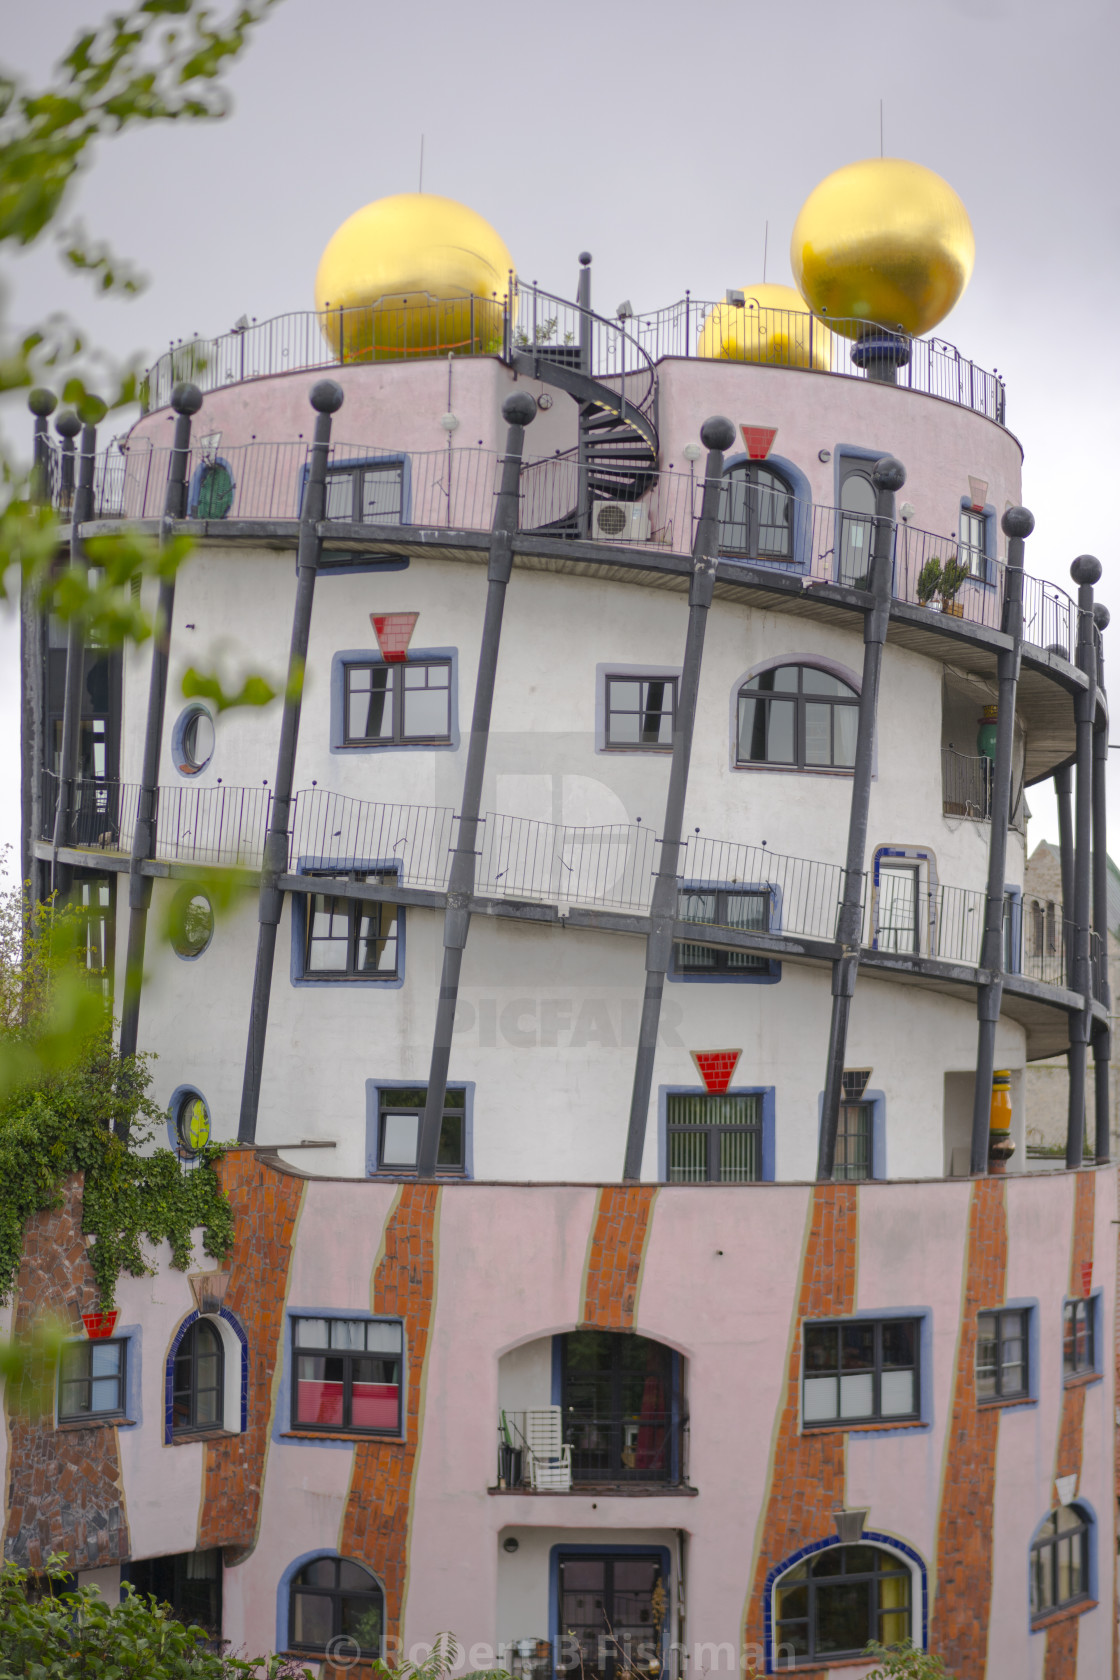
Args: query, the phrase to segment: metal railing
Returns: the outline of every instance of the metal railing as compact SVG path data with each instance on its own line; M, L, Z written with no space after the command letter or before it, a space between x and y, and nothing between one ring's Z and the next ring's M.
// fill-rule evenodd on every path
M475 887L480 896L522 902L648 913L661 838L645 824L565 826L489 812L482 821ZM844 873L842 866L695 834L682 847L678 881L687 899L680 919L693 927L834 941ZM446 891L457 815L450 807L367 802L312 786L293 796L288 855L288 870L386 871L402 886ZM162 861L260 869L271 810L272 790L218 785L185 784L158 788L155 856ZM866 875L861 882L863 948L889 954L936 958L976 968L980 961L986 902L984 892L940 883L934 888L869 893ZM92 853L128 853L132 846L140 792L138 784L79 778L73 785L64 844ZM1073 946L1070 926L1040 925L1028 915L1014 945L1004 951L1007 969L1051 985L1068 986ZM59 783L52 771L41 771L40 838L52 840ZM1091 934L1092 994L1104 998L1100 937ZM752 916L743 912L743 896L766 894L765 910Z
M476 355L509 356L512 349L534 351L577 366L582 334L585 370L597 378L639 381L627 399L641 408L651 394L655 364L667 356L758 362L866 379L866 354L852 355L860 339L890 340L897 384L966 407L1004 425L1006 418L1006 388L998 373L979 368L946 340L917 338L861 320L828 322L807 312L761 309L748 298L743 307L686 297L664 308L628 320L626 328L532 284L519 282L511 302L499 294L434 301L429 298L350 308L294 312L240 327L211 339L195 338L175 343L148 368L140 392L145 413L168 405L175 382L190 379L206 392L256 378L342 365Z
M570 1447L571 1484L616 1484L647 1483L671 1485L687 1484L688 1420L666 1412L617 1412L599 1416L585 1416L568 1409L562 1416L563 1441ZM502 1411L498 1432L498 1484L511 1488L531 1486L531 1452L527 1442L526 1411Z
M802 368L849 377L868 378L867 371L853 360L852 352L859 340L888 339L906 361L896 369L896 384L967 407L1003 425L1006 421L1006 387L998 372L984 370L964 357L950 342L938 338L922 339L861 320L827 320L805 312L760 308L747 297L742 306L697 299L687 292L684 300L633 319L634 334L654 363L666 357L704 357Z
M984 756L966 756L949 747L943 747L941 751L943 812L947 815L962 816L980 820L989 819L991 815L992 760Z

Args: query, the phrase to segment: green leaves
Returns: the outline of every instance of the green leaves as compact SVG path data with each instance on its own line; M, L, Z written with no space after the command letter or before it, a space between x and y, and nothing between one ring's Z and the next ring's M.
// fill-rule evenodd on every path
M259 707L270 703L276 696L276 691L263 676L254 673L247 676L237 690L227 689L216 672L203 672L192 666L182 675L181 690L185 699L198 698L210 701L219 713L239 707Z
M869 1673L866 1680L952 1680L952 1676L938 1655L916 1648L909 1639L899 1644L886 1647L875 1641L867 1646L863 1656L880 1661L881 1666Z

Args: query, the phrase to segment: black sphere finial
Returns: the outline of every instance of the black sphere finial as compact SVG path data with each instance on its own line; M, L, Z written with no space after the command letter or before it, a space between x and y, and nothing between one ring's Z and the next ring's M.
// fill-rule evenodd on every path
M177 382L171 393L170 404L173 410L179 415L192 416L202 408L203 396L198 386L190 382Z
M335 380L323 379L315 384L310 393L310 403L314 410L321 414L333 414L340 409L344 401L344 393L342 388Z
M726 417L721 415L707 417L700 429L701 441L707 449L725 451L730 448L735 439L736 433L734 424Z
M906 483L906 470L904 464L895 457L887 455L877 460L871 468L871 477L877 488L893 493L899 491Z
M1102 567L1100 561L1095 556L1084 554L1077 557L1072 563L1070 569L1070 574L1073 580L1079 585L1092 585L1098 582L1102 574Z
M42 387L35 387L28 394L28 407L32 414L40 418L45 418L52 414L57 406L57 397L49 389Z
M1108 607L1102 603L1095 603L1093 611L1094 622L1099 630L1103 631L1109 626L1111 617Z
M588 251L582 251L579 255L579 262L582 267L586 267L590 265L592 261L592 254Z
M60 411L55 420L55 428L59 435L66 439L74 439L81 430L81 422L76 412L71 407Z
M1001 528L1007 537L1024 539L1031 534L1035 526L1034 517L1030 510L1022 506L1014 506L1006 509L1001 518Z
M537 412L537 403L528 391L520 390L512 393L503 401L501 413L508 424L525 427L535 419Z

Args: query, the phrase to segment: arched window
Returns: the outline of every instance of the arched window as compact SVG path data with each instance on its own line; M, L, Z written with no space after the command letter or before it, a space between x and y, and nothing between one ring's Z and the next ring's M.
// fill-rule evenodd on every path
M720 501L720 552L766 561L791 562L794 557L793 539L794 501L792 487L783 475L770 465L748 461L731 467L726 474Z
M813 1658L859 1657L872 1639L889 1646L911 1637L911 1570L899 1556L871 1544L828 1546L801 1561L779 1578L776 1586L775 1653L779 1667L793 1667Z
M1053 1511L1040 1527L1031 1544L1031 1615L1035 1619L1089 1596L1089 1578L1091 1519L1079 1505L1064 1505Z
M840 527L838 535L839 582L856 587L868 588L876 499L876 492L870 473L871 462L853 458L845 458L842 463L842 480L840 490Z
M205 520L224 519L228 514L233 501L234 485L231 473L225 462L217 459L205 463L195 486L194 504L190 516Z
M292 1650L333 1653L340 1657L381 1657L384 1607L382 1588L369 1570L354 1561L326 1556L305 1564L291 1580L288 1639Z
M175 1355L172 1388L172 1428L174 1432L193 1431L221 1427L223 1423L224 1364L222 1340L216 1329L205 1318L199 1318L188 1328Z
M853 688L830 673L810 665L789 664L764 671L746 681L738 693L737 762L741 764L768 764L800 769L851 769L855 760L859 696Z

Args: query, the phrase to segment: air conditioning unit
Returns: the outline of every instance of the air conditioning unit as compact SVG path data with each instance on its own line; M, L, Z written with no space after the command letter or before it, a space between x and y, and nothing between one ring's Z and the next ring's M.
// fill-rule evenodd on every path
M598 539L614 541L646 542L650 540L650 522L648 505L643 502L602 501L593 504L593 536Z

